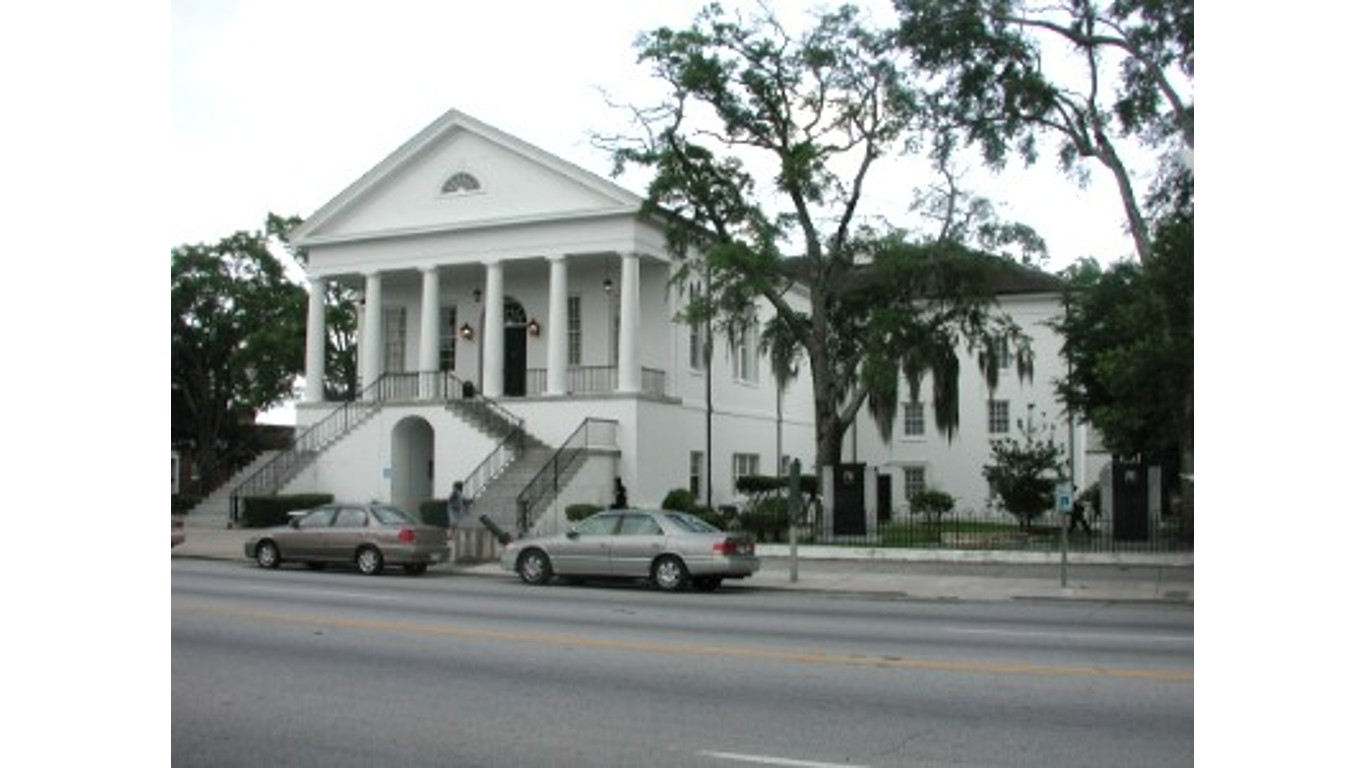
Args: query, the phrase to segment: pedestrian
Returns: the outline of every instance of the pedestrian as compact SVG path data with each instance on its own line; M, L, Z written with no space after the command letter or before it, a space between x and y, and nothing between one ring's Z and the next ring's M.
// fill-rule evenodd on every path
M448 530L449 538L454 539L456 532L467 515L470 501L464 496L463 482L457 480L453 484L447 507L448 515Z
M612 506L613 509L624 509L628 507L627 494L626 489L620 477L615 478L614 498Z
M1068 533L1072 533L1076 528L1080 524L1088 535L1092 533L1091 525L1085 516L1086 508L1085 504L1079 497L1073 501L1069 516L1069 520Z

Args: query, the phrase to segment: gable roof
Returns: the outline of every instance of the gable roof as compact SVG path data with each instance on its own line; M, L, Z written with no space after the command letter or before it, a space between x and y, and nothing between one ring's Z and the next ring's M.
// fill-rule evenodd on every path
M289 240L296 245L306 246L315 241L328 239L325 231L423 155L451 137L455 133L462 131L539 167L549 173L592 194L602 201L606 212L635 213L641 210L644 198L618 185L563 159L455 109L450 109L415 135L335 196L290 232Z

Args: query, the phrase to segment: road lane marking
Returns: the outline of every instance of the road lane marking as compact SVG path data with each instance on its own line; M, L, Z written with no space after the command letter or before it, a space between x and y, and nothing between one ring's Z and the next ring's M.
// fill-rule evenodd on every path
M789 766L795 768L868 768L865 766L860 766L847 763L838 763L816 762L760 755L750 755L739 753L700 751L697 755L723 760L781 766Z
M1111 640L1148 641L1182 643L1193 643L1194 636L1154 635L1127 633L1084 633L1048 631L1007 630L966 628L945 627L941 629L946 633L969 634L1015 637L1039 637L1063 640Z
M1056 666L1021 663L961 661L794 651L764 648L749 648L638 641L535 632L484 629L319 615L282 614L231 608L192 601L174 602L172 610L292 624L324 625L333 627L534 644L548 646L731 658L819 665L911 670L1023 675L1045 677L1092 677L1137 679L1185 683L1193 682L1193 669L1132 669L1096 666Z

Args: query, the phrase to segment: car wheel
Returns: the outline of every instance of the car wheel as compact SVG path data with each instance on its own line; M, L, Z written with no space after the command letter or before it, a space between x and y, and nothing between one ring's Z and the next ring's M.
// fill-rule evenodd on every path
M718 589L722 581L721 577L701 577L693 580L694 587L697 591L704 592L713 592Z
M407 564L403 566L404 573L411 576L416 576L424 574L427 570L427 564Z
M373 547L362 547L357 553L356 558L356 564L363 575L377 575L383 570L383 558L380 552Z
M270 541L262 541L257 547L255 552L258 565L263 568L277 568L280 564L280 557L277 545Z
M670 592L679 590L687 586L689 582L689 576L686 566L677 556L667 555L656 560L652 569L651 579L659 589Z
M517 564L517 571L522 580L527 584L544 585L550 580L552 573L552 568L548 558L544 553L538 550L530 550L520 557Z

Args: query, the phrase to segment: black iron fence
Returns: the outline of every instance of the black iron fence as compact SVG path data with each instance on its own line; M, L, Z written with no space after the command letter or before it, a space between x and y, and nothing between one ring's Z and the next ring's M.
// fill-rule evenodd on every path
M822 512L814 512L796 528L799 543L816 545L934 550L972 550L1060 552L1065 542L1069 552L1096 552L1177 553L1194 552L1193 536L1176 517L1154 519L1138 536L1128 525L1118 535L1108 519L1102 518L1073 523L1065 516L1050 513L1023 526L1012 516L992 512L980 513L952 512L941 516L913 515L850 526L846 523L835 533L835 526L824 519ZM788 542L788 524L785 516L741 510L731 515L725 525L751 532L761 542Z

